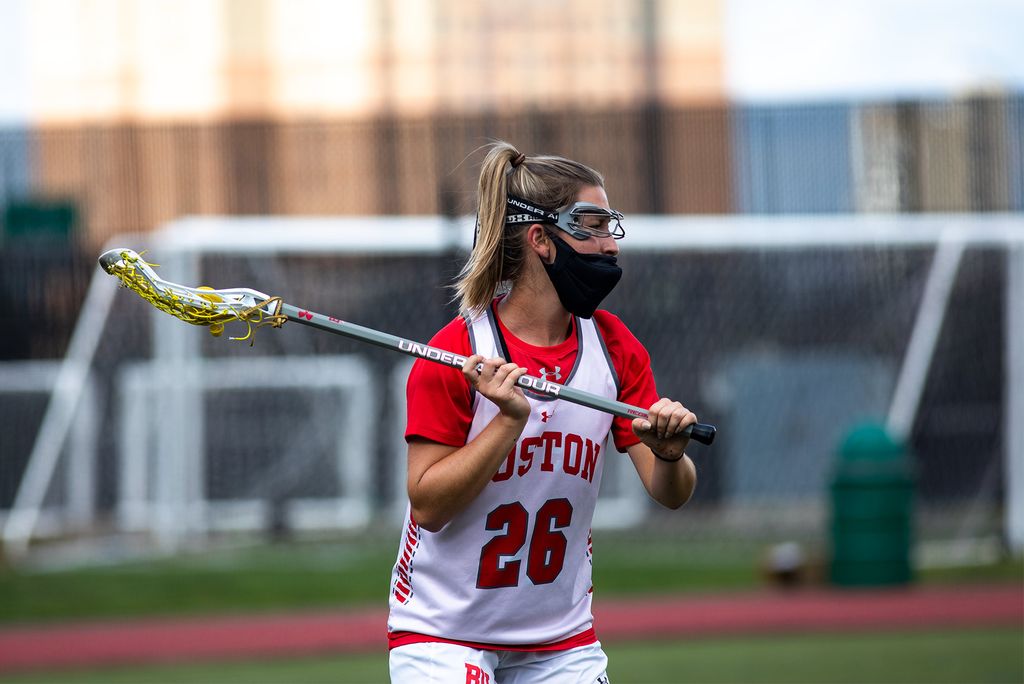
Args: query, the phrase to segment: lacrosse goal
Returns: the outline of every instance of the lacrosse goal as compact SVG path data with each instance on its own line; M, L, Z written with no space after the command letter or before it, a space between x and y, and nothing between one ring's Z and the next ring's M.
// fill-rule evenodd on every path
M865 419L881 419L911 446L917 468L922 539L1003 538L1019 551L1024 543L1024 420L1024 360L1024 219L1010 215L929 215L917 216L633 217L622 245L623 282L606 303L648 347L661 393L678 397L723 432L713 447L693 446L701 482L689 513L669 518L689 534L789 538L822 534L833 455L848 428ZM396 521L403 502L403 390L408 358L294 324L256 330L254 346L226 339L247 332L231 322L223 338L175 320L116 288L116 282L98 269L66 358L38 387L51 398L30 423L39 428L21 467L1 475L9 482L3 533L8 552L17 556L36 537L90 529L145 537L170 550L224 532L343 530ZM167 280L216 287L249 287L382 331L425 342L454 315L447 288L471 243L472 220L435 218L267 218L185 218L145 236L122 236L110 245L145 250ZM648 502L627 460L610 451L595 525L628 527L663 518ZM16 399L0 389L0 412Z

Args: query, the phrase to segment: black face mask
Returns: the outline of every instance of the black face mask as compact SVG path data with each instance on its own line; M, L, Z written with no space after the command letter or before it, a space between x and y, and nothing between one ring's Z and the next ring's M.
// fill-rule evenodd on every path
M557 236L549 234L556 251L554 262L550 264L542 262L564 308L574 315L590 319L602 301L615 288L623 273L614 256L599 254L580 254Z

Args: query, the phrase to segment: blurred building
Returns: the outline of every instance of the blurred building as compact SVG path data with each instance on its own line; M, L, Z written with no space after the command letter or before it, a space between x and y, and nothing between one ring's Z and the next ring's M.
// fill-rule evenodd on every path
M446 0L193 0L189 2L150 2L45 0L28 4L30 78L37 91L32 110L36 120L45 125L126 122L214 121L263 117L281 121L311 118L371 118L384 112L405 116L515 109L609 108L654 98L671 104L723 99L721 1L535 0L520 2Z
M25 30L7 32L20 41L20 68L31 91L23 108L27 121L0 130L0 203L59 199L73 204L83 242L95 247L117 233L144 231L185 214L427 214L470 211L475 169L466 157L491 138L507 138L528 152L557 152L578 158L607 171L615 204L633 213L1001 210L1024 207L1021 186L1021 99L1000 95L955 102L743 106L729 103L726 89L724 25L726 0L532 0L525 2L449 0L193 0L182 2L107 0L20 0L6 10Z
M621 0L512 3L410 0L329 2L269 0L205 0L183 3L55 0L23 4L27 71L32 88L29 130L5 131L1 154L21 171L4 180L3 196L68 197L80 207L88 242L99 243L116 232L146 230L178 215L193 213L435 213L442 208L437 183L489 137L508 136L528 150L552 148L571 154L580 138L634 136L648 119L620 115L652 101L670 105L722 102L721 18L718 0L638 3ZM621 151L589 156L597 165L640 164L643 138L625 156ZM563 136L578 114L590 123ZM464 173L451 186L473 187Z

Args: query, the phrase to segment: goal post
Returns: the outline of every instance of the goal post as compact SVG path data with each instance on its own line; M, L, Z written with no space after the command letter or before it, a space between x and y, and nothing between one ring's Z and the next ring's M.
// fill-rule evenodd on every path
M1006 331L1005 361L1006 369L1005 468L1006 472L1005 531L1006 538L1013 551L1019 554L1024 552L1024 241L1019 239L1007 249L1007 294L1005 303ZM1024 231L1024 226L1020 226L1018 232Z

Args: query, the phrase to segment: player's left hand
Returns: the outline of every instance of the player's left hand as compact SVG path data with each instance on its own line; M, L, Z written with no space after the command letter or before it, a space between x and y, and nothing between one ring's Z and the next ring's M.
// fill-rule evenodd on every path
M681 459L689 442L689 436L682 432L689 426L698 422L696 416L679 402L666 398L662 398L650 407L648 420L638 418L633 420L632 429L640 440L667 461Z

